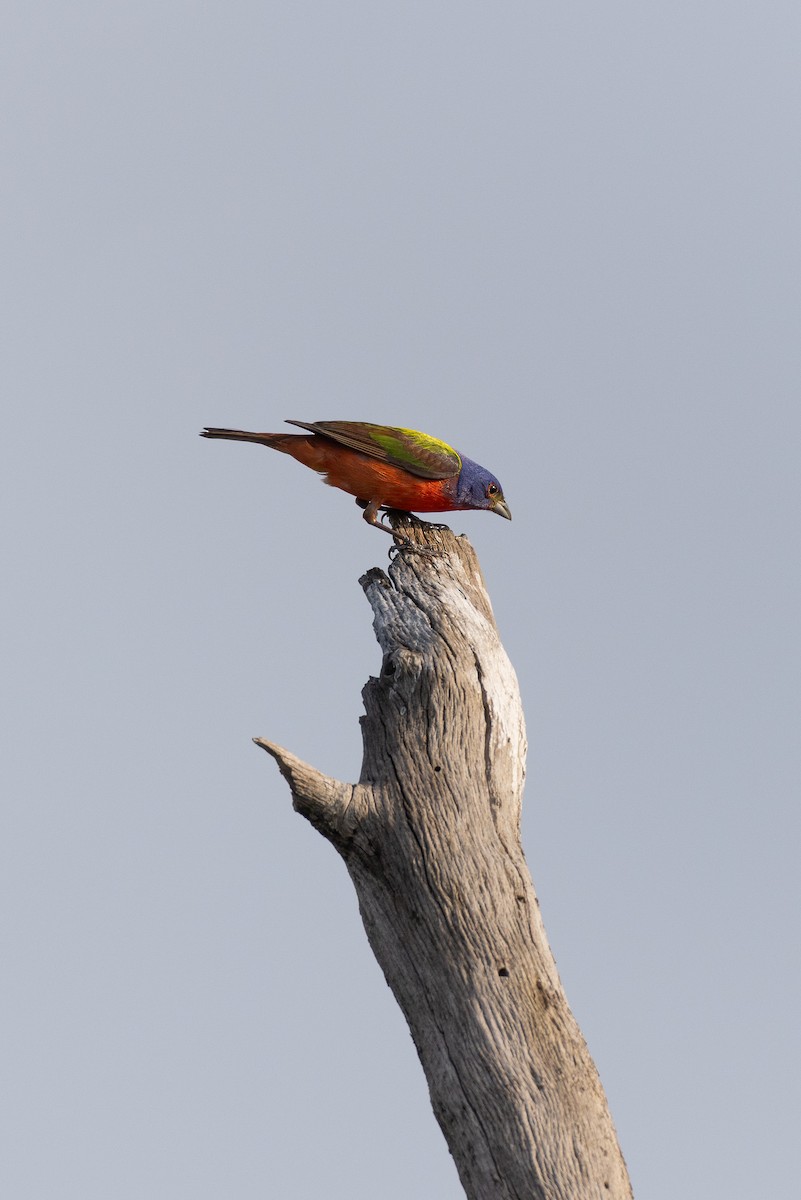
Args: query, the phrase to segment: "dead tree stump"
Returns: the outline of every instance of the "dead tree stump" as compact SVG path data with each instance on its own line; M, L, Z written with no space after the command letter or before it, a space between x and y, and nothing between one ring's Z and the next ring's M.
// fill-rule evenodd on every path
M599 1077L562 989L520 842L519 830L527 741L517 681L498 634L476 555L469 543L447 530L407 520L402 533L432 553L399 552L387 573L373 568L360 580L374 613L374 629L383 654L381 673L364 687L364 757L360 781L352 786L327 777L278 746L256 739L275 759L292 792L294 807L334 844L349 869L371 947L407 1020L428 1082L432 1103L469 1200L623 1200L633 1195Z

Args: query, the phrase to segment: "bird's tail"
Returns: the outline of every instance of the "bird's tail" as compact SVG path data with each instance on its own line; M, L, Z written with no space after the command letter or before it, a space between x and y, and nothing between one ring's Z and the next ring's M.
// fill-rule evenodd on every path
M245 441L273 446L277 442L291 435L263 432L253 432L231 429L211 427L206 427L201 433L202 437L212 438Z

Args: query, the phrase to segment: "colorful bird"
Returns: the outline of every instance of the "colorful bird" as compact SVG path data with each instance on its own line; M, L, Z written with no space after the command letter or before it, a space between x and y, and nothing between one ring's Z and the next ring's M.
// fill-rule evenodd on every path
M285 453L324 475L325 482L355 496L368 523L397 537L395 531L380 521L379 510L399 510L405 512L444 512L475 509L485 509L512 520L499 482L492 474L439 439L411 429L360 422L336 421L307 422L287 421L309 432L303 434L255 432L206 427L200 436L259 443Z

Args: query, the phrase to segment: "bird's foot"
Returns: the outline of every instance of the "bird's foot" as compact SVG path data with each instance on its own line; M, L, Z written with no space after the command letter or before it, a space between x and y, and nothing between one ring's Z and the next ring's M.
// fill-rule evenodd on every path
M392 524L393 519L401 519L404 524L420 528L445 528L429 522L422 521L412 514L405 511L388 508L382 512L380 520L381 527L390 532L395 540L394 550L398 553L405 552L415 553L430 557L437 557L440 553L432 547L418 545ZM385 514L388 520L383 520Z
M409 512L388 507L382 508L378 500L366 502L356 497L356 504L364 510L363 517L370 524L394 537L396 551L409 551L430 556L437 556L438 552L431 548L418 545L396 528L394 523L399 520L408 525L420 527L445 528L421 521Z
M402 537L398 534L394 533L396 541L389 551L391 561L394 561L396 556L405 553L414 553L433 558L439 556L439 552L431 547L419 546L407 539Z

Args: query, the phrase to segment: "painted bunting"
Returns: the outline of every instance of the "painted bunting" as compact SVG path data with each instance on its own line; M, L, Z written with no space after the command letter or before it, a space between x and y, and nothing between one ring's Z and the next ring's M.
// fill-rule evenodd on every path
M394 531L380 521L379 510L392 509L407 512L446 512L458 510L484 509L512 519L499 482L492 474L439 439L411 429L360 422L336 421L307 422L287 421L307 431L303 434L255 432L206 427L200 436L259 443L285 453L324 475L325 482L353 495L364 509L363 518L370 524L394 535Z

